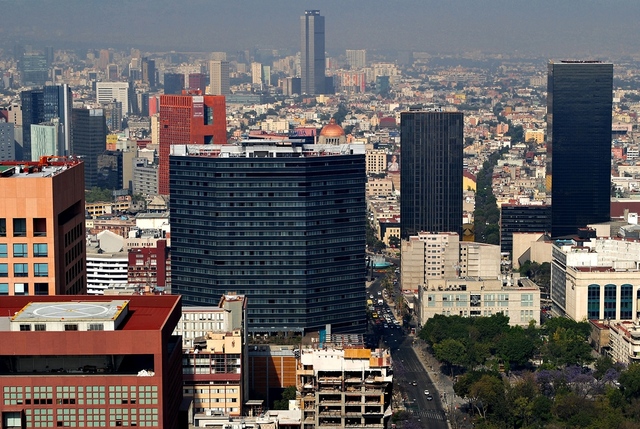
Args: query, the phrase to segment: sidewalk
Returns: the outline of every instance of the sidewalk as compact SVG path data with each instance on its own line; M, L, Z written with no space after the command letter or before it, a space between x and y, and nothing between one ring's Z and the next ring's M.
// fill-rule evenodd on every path
M428 375L431 380L440 394L440 398L445 409L452 407L458 409L462 404L466 402L463 398L457 397L453 389L453 382L450 376L440 373L440 365L436 358L427 352L427 346L425 342L416 337L412 343L412 347Z

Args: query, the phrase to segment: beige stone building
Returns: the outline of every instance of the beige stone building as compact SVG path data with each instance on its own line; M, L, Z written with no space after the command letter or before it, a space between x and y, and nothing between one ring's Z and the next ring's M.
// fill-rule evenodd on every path
M500 313L510 317L510 326L527 326L531 321L540 324L540 290L536 287L504 287L501 279L454 278L456 279L430 279L420 287L418 297L419 307L416 312L420 325L424 324L428 319L438 314L449 316L454 315L465 317L489 316Z
M421 233L401 242L401 288L403 292L417 292L420 286L426 283L428 279L454 278L458 276L459 260L459 238L458 234L450 232L440 233Z
M387 165L387 156L386 151L377 149L367 149L365 154L366 164L366 174L377 174L386 173Z

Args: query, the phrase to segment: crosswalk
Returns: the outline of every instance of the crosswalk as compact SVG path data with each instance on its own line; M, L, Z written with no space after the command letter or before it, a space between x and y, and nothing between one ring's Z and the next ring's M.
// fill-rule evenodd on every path
M443 412L435 410L410 410L411 413L416 416L422 418L427 418L427 419L443 421L445 420L445 416Z

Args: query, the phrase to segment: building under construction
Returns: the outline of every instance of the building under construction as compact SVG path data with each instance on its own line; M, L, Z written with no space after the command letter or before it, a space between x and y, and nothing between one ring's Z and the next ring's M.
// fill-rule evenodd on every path
M329 335L326 342L320 338L300 350L297 369L297 388L300 407L302 411L302 429L372 428L384 428L391 413L390 409L392 386L391 355L388 349L369 349L364 346L361 335Z

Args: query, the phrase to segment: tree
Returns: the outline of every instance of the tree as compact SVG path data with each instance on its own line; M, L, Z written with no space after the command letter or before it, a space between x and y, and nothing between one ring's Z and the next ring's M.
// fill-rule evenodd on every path
M102 188L95 187L85 193L85 199L87 203L102 202L113 202L113 194L111 190Z
M496 354L507 364L514 364L518 366L525 366L533 356L536 349L535 344L522 327L513 327L500 337L496 346Z
M618 381L620 384L620 389L623 394L628 401L632 399L640 399L640 364L635 363L630 365L627 369L620 374Z
M297 389L296 391L296 386L290 386L285 388L282 394L281 399L274 401L273 409L278 410L289 410L289 401L296 399Z
M453 339L446 339L434 345L434 350L436 358L449 366L452 377L453 375L453 366L463 366L468 362L467 355L467 348L463 342Z
M489 407L497 408L504 404L505 390L505 385L499 377L488 375L483 375L480 379L471 385L469 391L469 395L472 399L472 403L482 418L486 420L487 414Z

